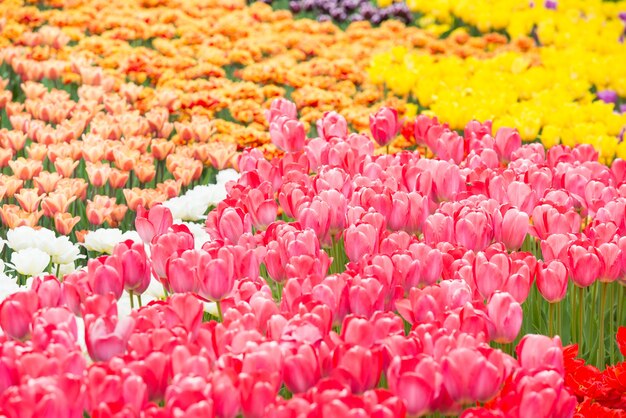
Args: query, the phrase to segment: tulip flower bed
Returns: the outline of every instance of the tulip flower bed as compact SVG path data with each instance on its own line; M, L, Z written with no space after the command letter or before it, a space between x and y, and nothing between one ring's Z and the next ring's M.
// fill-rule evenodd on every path
M423 30L391 19L374 28L363 20L342 30L331 23L295 19L289 12L242 1L8 1L0 4L0 417L417 417L626 417L626 164L622 139L626 118L619 110L626 93L620 71L623 53L617 7L576 1L530 6L500 22L474 21L466 1L419 3L430 22L460 27L441 40L435 27ZM373 11L382 20L389 17L362 2L301 2L288 5L329 13ZM509 2L500 2L493 15L502 16Z
M623 138L626 121L626 84L619 63L626 62L626 47L623 42L626 22L626 2L574 1L534 2L505 1L499 2L449 1L415 2L429 18L437 18L448 24L451 38L467 39L469 33L474 33L470 25L478 25L481 30L503 30L511 39L531 35L539 47L529 53L502 51L491 57L480 59L424 54L422 50L402 47L393 48L374 57L368 71L372 81L385 85L392 91L449 123L453 129L462 129L469 119L492 120L495 127L517 126L524 141L540 140L547 148L559 143L571 146L581 143L591 143L600 153L601 162L610 163L615 156L626 157L626 148Z
M204 224L210 239L202 244L188 226L175 223L169 208L160 204L139 212L134 224L138 234L113 246L108 255L88 258L86 268L66 274L41 275L4 300L0 308L2 376L1 411L6 416L184 416L388 416L459 415L466 417L526 416L565 417L577 414L623 415L624 387L620 375L625 329L616 326L624 323L622 278L626 264L623 185L626 163L618 159L609 167L597 162L598 154L590 145L544 149L541 144L523 145L517 131L504 127L493 133L490 124L469 123L463 137L426 115L416 118L407 137L415 139L418 150L378 155L369 136L349 132L347 121L336 112L326 113L317 125L318 137L307 139L293 103L278 99L267 113L272 140L285 154L268 162L258 149L246 149L237 162L242 177L226 184L227 196L208 216ZM382 108L370 118L371 132L378 145L387 145L402 128L394 109ZM7 244L18 254L30 245L45 248L44 237L13 230ZM162 286L163 298L144 305L149 288ZM36 262L46 251L32 248L29 258ZM579 343L564 351L562 341ZM575 351L599 368L585 365Z

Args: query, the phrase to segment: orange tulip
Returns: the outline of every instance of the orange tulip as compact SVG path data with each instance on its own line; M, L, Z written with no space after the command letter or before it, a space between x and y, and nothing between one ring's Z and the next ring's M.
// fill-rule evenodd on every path
M42 171L38 176L33 179L34 184L36 185L38 189L40 194L49 193L53 191L62 177L59 173L51 173L46 171Z
M74 227L80 220L79 216L74 217L69 213L56 213L54 216L54 220L55 228L58 233L62 235L69 235Z
M92 224L97 226L102 225L105 221L110 220L110 217L114 208L116 199L101 195L96 195L93 201L88 199L86 207L86 213L88 221Z
M212 165L219 170L222 170L233 164L231 162L236 153L237 149L236 145L232 143L210 143L211 147L209 155Z
M124 189L123 192L125 199L129 209L136 212L138 206L146 207L146 200L141 193L141 189L137 188L131 189Z
M13 197L23 186L24 181L12 176L4 176L0 178L0 182L6 189L6 197Z
M39 205L44 196L39 194L37 189L23 189L14 196L23 210L29 213L35 212L39 209Z
M165 159L174 151L175 145L174 143L162 138L156 138L151 141L151 152L155 159L161 161Z
M150 164L142 163L135 166L134 171L140 183L147 183L153 180L156 174L156 167Z
M30 159L41 161L43 162L47 156L47 149L46 145L38 143L31 143L26 149L28 155Z
M54 161L54 165L57 172L62 176L66 178L72 177L74 171L79 164L79 161L72 160L74 159L67 157L58 158Z
M19 179L24 180L29 180L40 173L43 169L43 165L41 161L26 159L21 157L16 160L9 161L9 165L14 173Z
M90 142L84 142L82 152L82 157L88 162L94 163L99 162L103 159L105 151L103 146L101 142L97 144Z
M76 196L69 196L62 192L56 192L50 194L42 199L41 206L45 217L52 217L61 212L66 212L69 206L72 202L76 200Z
M175 197L179 195L182 184L180 181L171 179L169 179L156 185L156 190L165 195L169 199Z
M10 146L13 151L18 151L24 148L27 137L25 133L17 130L7 131L4 136L6 139L7 145Z
M13 150L9 148L0 148L0 167L6 167L11 159L13 158Z
M109 184L112 188L116 189L123 188L128 180L129 176L129 172L119 170L115 168L112 168L109 177Z
M130 150L114 150L114 163L119 170L129 171L133 169L138 158L140 154L138 151Z
M95 163L88 162L86 165L86 169L89 181L94 187L100 187L104 186L108 179L111 172L111 167L107 164L99 162Z

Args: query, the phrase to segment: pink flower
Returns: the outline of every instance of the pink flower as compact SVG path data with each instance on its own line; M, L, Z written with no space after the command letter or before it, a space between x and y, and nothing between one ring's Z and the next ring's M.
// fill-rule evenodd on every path
M157 204L147 211L141 205L137 207L137 216L135 220L135 227L143 242L146 243L150 243L155 235L160 235L166 232L172 226L173 222L171 211L163 205Z
M120 320L116 317L110 317L102 316L97 318L91 317L85 318L86 331L85 332L85 339L88 351L91 357L95 361L107 361L113 357L121 355L125 352L127 344L135 324L135 320L131 317L126 317Z
M385 107L381 107L374 115L370 115L369 119L370 123L370 130L375 141L381 146L387 145L389 143L398 135L402 126L398 119L397 111L393 108Z
M275 146L288 153L300 151L304 149L306 137L304 126L304 124L296 119L283 115L274 119L270 125L270 135L272 142Z

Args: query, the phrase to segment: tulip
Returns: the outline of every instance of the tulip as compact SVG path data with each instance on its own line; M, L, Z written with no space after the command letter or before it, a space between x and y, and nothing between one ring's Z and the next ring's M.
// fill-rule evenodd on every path
M516 348L517 357L521 367L530 370L546 370L553 369L560 373L563 373L564 367L563 350L561 341L558 336L551 337L540 335L527 334L521 340Z
M518 334L521 328L523 311L521 306L510 294L503 292L495 292L490 298L487 304L487 309L489 317L494 324L495 332L490 338L499 343L510 343L514 341Z
M511 160L511 156L514 151L521 147L521 138L519 134L515 129L507 128L500 128L497 132L495 136L494 140L495 149L501 161L507 162Z
M568 254L568 262L572 279L576 285L582 288L590 286L592 284L599 278L602 271L602 264L600 259L597 254L582 246L574 244L569 247Z
M344 139L348 136L347 122L343 116L334 111L330 111L323 114L322 118L318 120L316 126L318 135L325 140L328 141L334 138Z
M373 225L366 223L361 223L359 224L349 226L344 232L344 243L346 254L351 261L358 262L364 255L374 253L378 247L378 232Z
M370 130L375 141L381 146L388 145L398 134L402 126L398 119L398 115L396 109L387 107L381 107L374 115L370 115L369 120L370 126Z
M125 352L128 341L135 325L135 320L131 317L126 317L118 320L116 317L102 317L92 318L86 317L85 339L89 354L94 361L109 361L112 357L121 355Z
M101 295L106 295L111 292L117 300L121 297L124 287L124 282L122 272L121 260L116 256L102 256L88 261L88 272L90 284L95 293Z
M560 260L554 260L544 263L540 261L537 266L537 286L540 293L549 303L553 303L561 301L566 296L568 281L568 272L566 267Z
M265 117L267 121L270 125L280 116L285 116L291 119L297 119L297 110L296 105L292 102L283 98L279 98L272 101L271 106L269 110L265 111Z
M529 216L525 213L516 209L512 208L503 213L502 224L500 230L501 237L496 237L496 239L501 240L508 250L512 251L519 249L522 245L530 227L529 222Z
M388 375L389 389L403 399L406 405L408 413L412 416L421 416L433 410L433 406L434 400L438 397L442 387L442 376L439 369L439 364L430 357L425 356L421 357L395 357L392 361L387 371Z
M487 357L476 349L464 348L455 348L442 358L441 371L443 378L443 383L453 401L462 404L472 402L485 402L491 399L497 392L504 378L502 366L497 363L498 357L497 352Z
M50 263L51 258L48 254L37 248L26 248L11 254L11 261L16 271L20 274L27 276L35 276L43 273Z
M124 289L128 291L139 295L145 292L150 283L151 277L150 267L144 247L144 244L137 243L131 240L127 240L117 245L114 249L113 255L119 258L121 266L121 274L124 285Z
M7 335L18 340L24 340L30 333L32 316L37 309L37 296L35 292L29 290L15 293L4 300L0 306L0 324Z
M235 280L234 273L234 259L232 253L225 248L220 248L217 253L216 257L211 260L206 264L204 272L200 285L200 294L205 297L214 301L220 301L229 295L233 289Z
M313 348L309 345L300 345L296 353L285 356L284 371L284 378L286 387L293 393L301 393L305 392L315 384L321 377L321 375L318 358Z
M340 346L335 349L333 356L333 374L340 380L346 382L354 393L361 393L376 386L381 376L383 361L382 354L379 349L371 349L358 346Z
M270 125L270 134L272 142L275 146L284 151L289 153L296 152L303 150L305 145L306 135L303 123L288 116L282 115L273 120Z
M137 211L137 216L135 220L135 228L144 243L149 244L154 236L164 234L170 228L173 223L173 219L171 211L162 205L156 205L149 210L145 210L143 206L138 206Z

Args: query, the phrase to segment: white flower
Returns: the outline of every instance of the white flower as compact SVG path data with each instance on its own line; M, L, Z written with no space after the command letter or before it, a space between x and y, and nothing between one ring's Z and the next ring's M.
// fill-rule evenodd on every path
M232 169L227 169L219 171L216 177L216 181L218 185L224 186L228 181L236 181L240 178L241 174L235 170L231 168Z
M30 227L26 226L21 226L7 231L7 243L9 247L15 251L19 251L23 249L29 248L36 247L37 237L37 231Z
M22 275L35 276L44 272L50 262L50 256L43 251L37 248L27 248L16 252L11 255L11 261L16 271Z
M54 240L54 245L46 251L51 257L53 264L67 264L72 263L79 257L80 253L79 247L75 245L70 241L68 237L64 236L60 236Z
M107 228L103 228L90 232L86 234L84 245L89 251L94 251L100 253L106 253L111 254L115 245L121 241L123 235L121 230L113 228L105 229Z
M120 242L126 241L127 240L131 240L137 243L143 243L142 239L136 231L128 231L124 233L123 232Z
M65 275L73 273L76 269L74 262L69 262L71 263L61 264L59 268L59 277L63 277Z
M198 199L189 198L187 195L173 198L163 203L163 206L167 207L172 213L173 218L176 218L188 221L193 221L203 219L208 209L208 204Z

